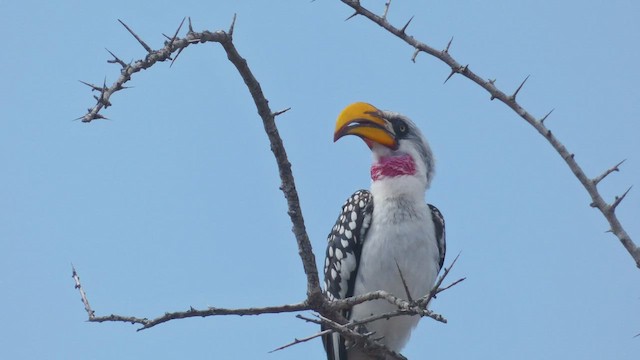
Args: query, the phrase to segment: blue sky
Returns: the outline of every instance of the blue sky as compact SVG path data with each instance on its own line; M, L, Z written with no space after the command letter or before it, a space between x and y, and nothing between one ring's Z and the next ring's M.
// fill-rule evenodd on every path
M450 278L467 277L466 281L438 297L432 307L450 321L445 325L424 319L404 352L410 358L637 359L640 345L640 291L639 272L598 213L589 207L589 198L557 154L526 123L471 82L456 76L443 85L449 68L423 54L412 64L412 49L361 17L345 22L352 10L338 1L114 2L0 2L3 54L0 58L0 264L0 357L6 359L300 359L324 358L319 339L270 355L272 349L318 330L288 314L245 318L223 317L174 321L139 333L129 324L89 324L71 278L71 262L77 267L96 313L150 316L188 308L257 306L297 302L304 298L305 283L272 154L249 94L219 45L190 46L173 66L160 64L135 76L129 89L112 97L113 106L103 113L112 120L85 124L75 121L94 101L88 88L77 81L112 82L120 70L107 62L106 47L127 61L144 56L144 51L116 20L123 19L154 48L162 46L162 33L172 34L184 16L191 16L196 30L226 29L237 12L235 44L258 78L273 109L293 108L277 122L290 157L308 230L319 263L323 260L326 237L346 196L369 185L370 153L355 137L332 143L333 122L342 107L358 100L409 115L423 129L437 158L437 175L426 198L441 209L447 222L449 260L463 252ZM547 123L592 177L624 158L628 162L600 186L607 199L640 182L640 73L637 69L640 5L634 1L565 2L545 1L441 2L393 1L388 19L399 26L415 14L409 33L440 49L454 36L450 54L485 78L497 78L497 86L509 93L528 75L532 75L518 97L529 111L540 116L555 108ZM630 235L640 243L640 198L635 187L617 212ZM385 1L362 2L380 14Z

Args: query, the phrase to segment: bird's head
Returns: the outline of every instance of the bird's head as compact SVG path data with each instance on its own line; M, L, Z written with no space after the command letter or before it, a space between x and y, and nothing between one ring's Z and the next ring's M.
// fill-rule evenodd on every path
M419 180L424 189L428 188L434 174L434 159L430 147L419 129L409 118L397 113L380 110L370 104L362 102L357 102L346 107L338 117L334 137L334 142L346 135L354 135L359 137L366 143L373 153L373 162L371 170L371 175L374 182L401 176L408 176Z

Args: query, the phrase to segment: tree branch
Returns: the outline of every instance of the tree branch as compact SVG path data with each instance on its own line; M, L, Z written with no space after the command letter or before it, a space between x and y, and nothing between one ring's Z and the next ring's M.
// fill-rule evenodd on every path
M200 32L194 32L189 18L189 30L184 38L177 38L179 31L183 24L184 18L174 36L165 42L164 47L158 50L153 50L128 26L119 20L125 27L145 49L148 53L144 59L136 60L133 64L126 65L110 52L122 68L120 77L109 87L105 85L101 87L83 82L95 90L101 91L101 95L94 106L84 115L78 118L87 123L105 117L98 113L104 108L110 105L110 98L114 93L123 89L125 83L131 80L133 74L149 68L157 63L171 59L171 54L175 52L179 53L191 44L211 42L219 43L224 49L230 62L234 65L244 81L253 99L264 126L271 145L271 149L276 159L280 177L282 182L281 189L287 201L289 215L293 226L292 230L296 239L307 280L307 292L310 301L321 302L322 295L313 251L306 230L294 179L285 149L275 124L275 117L284 112L272 112L265 97L260 85L249 68L245 59L241 57L233 43L232 36L236 18L235 14L229 31L220 30L215 32L206 31Z
M566 148L543 123L549 114L538 120L517 102L516 96L524 84L524 81L511 96L498 89L495 85L495 80L486 80L469 69L468 65L463 66L449 54L450 41L444 50L438 50L418 40L405 32L406 26L400 29L390 24L385 17L377 15L362 6L358 0L339 0L355 11L353 16L362 15L411 46L415 51L412 57L414 62L419 52L424 52L442 61L451 68L451 72L447 80L456 74L460 74L472 81L487 91L490 95L491 100L496 99L508 106L542 135L558 153L588 193L592 200L592 206L598 209L609 223L611 232L616 236L634 260L638 268L640 268L640 250L625 230L615 214L615 209L625 195L618 197L610 205L605 201L596 186L602 178L590 179L579 165L574 158L574 154L569 152Z

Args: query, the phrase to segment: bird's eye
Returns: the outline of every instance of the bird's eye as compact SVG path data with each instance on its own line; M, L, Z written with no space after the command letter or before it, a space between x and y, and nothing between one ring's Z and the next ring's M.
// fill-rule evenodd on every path
M406 125L404 124L400 124L398 128L399 132L401 133L405 133L407 129Z

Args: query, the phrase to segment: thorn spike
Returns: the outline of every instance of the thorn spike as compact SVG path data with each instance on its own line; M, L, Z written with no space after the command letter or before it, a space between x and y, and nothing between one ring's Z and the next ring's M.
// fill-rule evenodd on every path
M443 85L447 83L446 82L456 73L456 70L452 69L450 73L446 79L445 80L443 84Z
M547 118L555 109L551 109L540 121L543 125L544 123L544 122Z
M407 22L400 30L401 33L405 33L405 32L407 28L411 22L413 20L414 16L411 16L411 17Z
M93 92L94 91L100 91L103 89L95 85L85 82L81 80L78 80L78 81L87 86L91 88Z
M233 18L228 33L231 38L233 35L235 24L237 16L237 15L235 12Z
M192 18L188 17L188 23L189 33L193 33L194 31L192 25L191 19Z
M182 27L186 19L184 16L179 26L174 34L172 38L169 38L170 40L169 44L167 45L169 52L172 52L172 48L173 44L177 38L178 34ZM172 61L173 63L173 58Z
M454 38L453 36L452 36L448 43L443 51L443 53L448 53L451 45Z
M632 188L634 186L630 186L621 196L616 196L613 203L609 206L609 210L610 212L614 212L617 207L622 201L626 196Z
M531 75L527 75L526 77L518 87L516 90L510 98L513 100L515 100L517 95L530 76Z
M360 14L357 11L355 12L351 15L344 20L347 21Z
M172 66L177 59L179 55L180 55L184 48L180 48L175 56L172 60L170 66L171 68Z
M153 51L134 31L121 20L119 18L118 20L130 33L145 49L148 53L152 53Z

